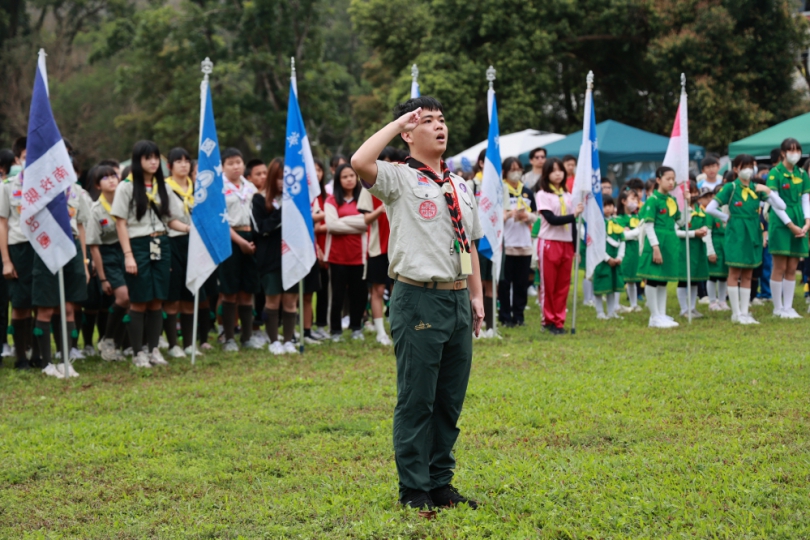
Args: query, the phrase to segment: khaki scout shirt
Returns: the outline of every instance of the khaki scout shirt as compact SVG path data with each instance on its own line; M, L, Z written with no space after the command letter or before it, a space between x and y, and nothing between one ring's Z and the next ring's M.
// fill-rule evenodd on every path
M110 215L104 207L100 199L104 195L100 195L99 199L93 203L91 210L91 217L86 226L86 245L108 245L118 243L118 237L115 218Z
M191 217L190 212L192 211L190 208L188 214L185 210L185 206L182 197L178 194L167 184L166 186L169 197L175 199L179 203L178 206L181 212L177 219L181 222L187 225L191 226ZM169 229L168 236L171 237L184 236L190 234L185 232ZM193 186L190 177L186 181Z
M389 276L395 279L398 274L416 281L450 282L462 277L460 257L454 250L455 235L445 197L436 183L407 165L377 161L378 172L376 183L369 191L385 203L390 225L389 250ZM464 180L456 175L451 175L451 181L455 188L462 214L462 221L467 237L471 243L483 236L475 200Z
M72 233L75 238L79 238L78 224L86 225L90 218L90 211L89 196L83 188L78 183L74 183L65 194L68 200L68 208Z
M0 217L6 218L8 222L8 245L14 245L24 243L29 241L22 232L20 220L22 199L22 183L19 176L15 176L0 186Z
M252 199L257 190L253 184L242 177L240 188L226 178L223 178L224 182L224 190L229 225L234 228L241 227L250 226L252 222Z
M151 204L147 204L147 210L139 221L136 216L137 211L133 198L133 182L122 182L117 186L111 212L113 217L126 219L129 238L136 238L150 235L155 232L165 232L168 228L166 224L171 221L178 218L183 211L175 197L169 196L169 215L161 218L153 209ZM161 201L159 193L155 192L155 199L159 205Z

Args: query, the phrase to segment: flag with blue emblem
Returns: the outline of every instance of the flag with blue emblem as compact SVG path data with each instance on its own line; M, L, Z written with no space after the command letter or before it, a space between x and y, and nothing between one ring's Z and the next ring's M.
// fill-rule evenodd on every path
M582 140L573 188L573 199L575 204L584 202L584 210L582 216L584 223L584 232L586 247L586 278L590 279L597 265L604 261L606 250L606 230L602 204L601 183L601 175L597 139L595 114L592 91L590 83L586 92Z
M420 90L418 82L418 69L416 64L413 64L411 72L412 74L412 81L410 98L412 99L420 97Z
M194 206L191 215L192 226L189 235L189 244L186 283L187 288L195 293L222 262L233 254L225 199L220 152L215 124L210 87L207 74L201 85L201 116L198 161L198 171L195 184L194 197Z
M284 189L282 203L282 285L285 290L293 286L309 274L317 259L311 205L320 192L313 156L298 103L296 78L293 66L289 93L285 153L284 158Z
M478 252L493 262L493 276L499 276L502 255L503 217L503 196L502 165L499 144L499 126L495 91L491 87L488 92L488 106L490 123L487 147L478 207L479 217L484 235L479 242Z
M26 164L22 174L22 190L21 223L22 231L38 255L53 274L57 272L77 254L71 227L66 192L77 180L74 168L66 146L55 122L49 100L48 83L44 50L40 49L28 122Z

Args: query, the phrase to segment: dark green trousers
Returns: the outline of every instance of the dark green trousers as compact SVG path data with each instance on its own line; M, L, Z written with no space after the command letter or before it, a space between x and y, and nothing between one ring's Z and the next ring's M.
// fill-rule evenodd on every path
M455 461L452 450L459 433L457 425L467 389L472 359L472 318L468 290L437 290L419 287L397 282L394 287L390 307L390 320L397 365L397 403L394 414L393 439L401 495L406 488L427 491L451 483Z

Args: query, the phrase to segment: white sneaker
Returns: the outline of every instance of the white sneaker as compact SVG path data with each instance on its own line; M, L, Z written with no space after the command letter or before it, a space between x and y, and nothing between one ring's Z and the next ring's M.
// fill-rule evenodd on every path
M313 328L312 333L313 337L320 340L325 340L330 338L331 337L328 331L328 329L324 328L319 328L317 329Z
M787 308L789 309L783 309L782 313L782 317L788 319L799 319L803 318L797 313L795 309L791 308Z
M643 308L641 306L637 305L636 306L632 306L631 309L632 312L642 312L643 310Z
M537 288L533 285L530 285L527 290L527 295L530 297L536 297L538 294Z
M2 349L2 353L0 353L0 357L10 357L15 355L14 347L11 346L7 343L3 345Z
M98 344L99 353L103 360L108 361L115 361L119 359L118 352L115 347L114 340L112 339L102 339Z
M709 311L721 311L722 309L720 305L719 301L715 300L709 304Z
M597 314L596 318L599 320L607 320L609 317L604 313L597 313Z
M239 351L239 347L236 343L234 339L229 339L223 344L222 351L225 352L237 352Z
M765 302L760 298L756 297L751 301L751 305L754 306L761 306L765 305Z
M314 345L320 345L321 341L317 339L314 338L314 334L313 333L313 337L307 336L305 336L303 340L305 344Z
M651 327L666 329L669 328L674 328L679 326L678 323L664 316L658 316L654 317L651 317L649 325Z
M352 340L363 341L365 339L363 334L361 330L356 330L352 332L351 337Z
M82 351L74 347L73 346L70 350L69 357L69 361L73 362L72 361L80 359L85 359L85 356Z
M123 354L128 357L129 357L133 356L134 352L132 347L127 347L129 348L124 349Z
M711 302L708 296L704 296L706 297L703 297L698 300L698 304L707 305L711 303Z
M47 376L55 377L59 379L65 379L63 371L57 370L55 365L53 363L49 363L45 368L40 371Z
M167 341L165 337L161 334L159 338L158 347L158 348L163 349L168 349L169 347L168 341Z
M246 349L255 350L264 349L265 342L261 338L256 335L252 335L250 339L242 344L242 348Z
M146 368L151 368L152 366L149 360L149 355L143 351L139 351L132 359L133 364L135 367Z
M284 348L280 341L275 341L268 346L268 349L271 354L276 355L284 354Z
M720 310L723 311L731 311L731 308L726 301L719 301Z
M376 339L377 343L381 344L385 346L389 346L392 344L391 340L388 335L383 333L384 334L377 334Z
M672 317L669 316L665 314L660 316L667 321L671 323L676 323L677 326L677 321Z
M692 312L692 318L700 318L704 317L704 315L696 310L697 309L693 309Z
M58 378L76 378L80 375L76 372L71 363L68 363L67 367L68 371L67 376L65 376L64 369L64 363L58 363L56 367L57 372L63 376Z
M179 345L176 345L170 349L167 354L171 357L174 358L185 358L186 356L185 352L184 351Z
M623 316L622 318L618 313L614 312L615 313L609 314L608 313L607 318L610 319L623 320Z
M364 326L364 330L369 333L372 333L376 331L375 327L372 321L368 320L367 319Z
M332 342L339 343L337 342L342 342L342 334L332 334L330 338Z
M344 330L349 328L350 322L350 317L348 316L344 316L341 320L341 326Z
M286 354L297 354L298 351L296 347L293 343L288 341L288 342L284 343L283 346L283 353Z
M193 348L195 348L191 346L184 348L184 352L189 358L193 353ZM202 350L198 347L196 349L196 356L203 356L204 354Z
M759 323L749 314L743 314L741 315L740 316L740 323L746 325L758 325Z
M92 357L96 356L97 353L95 348L91 345L85 345L85 346L82 350L83 354L87 357Z
M155 365L165 366L170 365L163 357L158 347L154 348L149 356L149 360L150 364Z
M616 313L630 313L634 310L629 306L619 305L616 310Z

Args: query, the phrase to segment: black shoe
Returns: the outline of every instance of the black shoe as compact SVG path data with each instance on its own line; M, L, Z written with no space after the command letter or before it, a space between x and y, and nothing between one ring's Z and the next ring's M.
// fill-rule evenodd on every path
M447 484L447 485L430 491L430 496L436 506L443 508L450 508L465 503L472 509L478 509L478 503L461 495L451 484Z
M436 507L429 493L424 491L414 490L408 489L400 499L400 504L405 507L419 510L419 516L424 518L431 519L436 516Z
M525 321L523 320L518 320L513 324L517 327L521 327L525 326Z
M26 370L31 368L30 362L26 359L21 361L19 360L15 361L15 369L22 370Z

